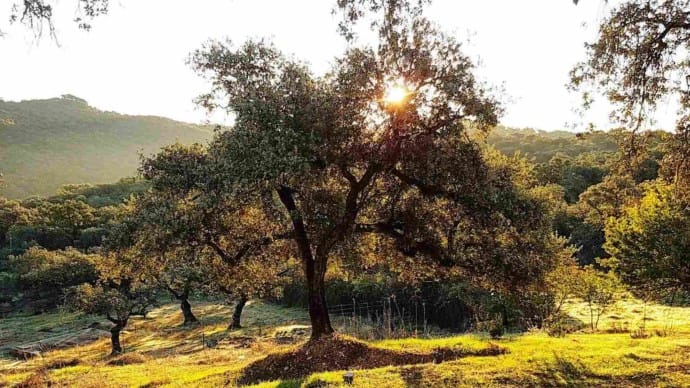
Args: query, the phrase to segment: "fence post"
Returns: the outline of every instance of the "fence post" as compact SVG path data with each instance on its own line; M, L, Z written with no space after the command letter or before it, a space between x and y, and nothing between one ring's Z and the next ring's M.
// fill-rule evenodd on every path
M387 313L388 319L388 337L390 338L392 335L392 304L390 296L388 299L388 315Z
M415 299L415 328L414 333L415 331L415 337L419 336L418 335L418 308L419 300L417 299Z

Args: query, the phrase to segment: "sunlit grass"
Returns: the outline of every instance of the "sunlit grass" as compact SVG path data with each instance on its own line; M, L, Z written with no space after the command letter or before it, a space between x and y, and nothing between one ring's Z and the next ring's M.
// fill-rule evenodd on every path
M690 312L690 308L668 307L652 304L645 306L639 301L625 300L618 303L601 318L599 332L591 333L586 329L561 338L551 337L541 331L509 335L499 340L493 340L483 333L424 339L415 338L372 341L373 346L396 350L427 352L437 348L452 348L470 351L485 348L490 342L508 348L509 354L486 357L468 357L444 363L389 367L355 371L355 387L460 386L612 386L649 385L684 386L690 380ZM140 363L118 366L108 364L109 340L105 338L95 342L47 352L41 357L25 361L0 356L0 385L14 385L40 373L51 381L66 386L100 387L107 386L221 386L230 384L240 376L244 367L269 353L289 349L299 344L278 344L273 339L274 335L301 329L308 319L304 311L260 303L248 304L243 318L245 328L231 332L225 331L231 315L231 306L206 302L194 304L194 311L201 320L199 325L181 328L182 317L176 304L165 305L151 312L146 319L136 317L122 337L126 351L142 355ZM3 320L0 329L0 349L83 327L102 318L68 313L54 313L28 317L19 317ZM344 371L330 371L295 380L262 383L260 387L301 387L323 385L342 386ZM637 330L645 315L648 338L632 338L629 332L618 333L607 332L615 322L627 322L630 330ZM565 308L576 319L588 324L589 314L584 304L572 301ZM54 366L77 358L80 364L61 368ZM214 344L213 348L205 347L201 339ZM238 341L248 337L253 339L249 342Z
M681 332L690 333L690 316L688 308L661 305L652 303L645 303L639 300L631 298L625 298L617 302L602 315L597 330L608 332L621 329L637 330L643 327L647 330L652 332L658 330L673 332ZM564 306L570 315L588 326L590 321L589 310L586 303L577 301L570 301Z

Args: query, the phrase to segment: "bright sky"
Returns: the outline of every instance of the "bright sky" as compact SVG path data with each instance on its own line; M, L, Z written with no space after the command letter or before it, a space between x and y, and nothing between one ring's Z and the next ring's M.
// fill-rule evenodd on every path
M335 0L145 0L112 0L110 15L94 20L92 32L79 31L70 21L74 14L75 0L61 0L56 11L59 46L47 37L38 42L28 30L15 26L4 30L10 34L0 41L0 98L11 100L47 98L69 93L83 98L97 108L131 114L158 115L189 122L200 122L207 118L204 112L195 108L192 99L209 88L185 63L187 55L209 38L221 39L228 37L238 44L250 37L269 37L282 50L310 63L317 74L325 72L334 57L341 53L345 45L336 32L337 17L330 13ZM573 110L578 106L579 96L566 90L569 69L584 56L583 43L594 38L598 21L605 15L608 7L602 0L584 0L576 7L571 0L473 0L436 0L426 15L462 41L469 39L466 52L480 61L479 76L490 84L503 87L509 97L502 123L509 126L559 130L578 123L581 130L586 122L593 122L604 129L610 127L607 106L598 106L581 119ZM661 127L673 123L673 109L662 107ZM0 8L0 20L6 21L8 9Z

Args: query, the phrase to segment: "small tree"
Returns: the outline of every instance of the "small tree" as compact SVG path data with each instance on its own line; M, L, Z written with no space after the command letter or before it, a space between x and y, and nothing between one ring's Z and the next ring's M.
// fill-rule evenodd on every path
M279 295L282 286L291 280L289 275L294 271L298 271L297 263L285 262L281 260L276 260L273 255L276 251L268 250L265 254L254 255L251 260L244 261L234 266L229 266L218 256L210 257L208 263L211 274L209 288L211 292L220 293L233 300L235 305L228 330L242 328L241 319L244 307L250 299L270 297Z
M149 278L156 284L168 291L180 302L180 308L183 315L183 325L188 325L198 322L197 318L194 314L190 303L189 302L190 294L195 290L200 288L208 282L208 275L205 270L205 266L201 263L196 252L192 249L177 249L170 252L161 253L159 256L148 256L142 264L145 269L147 278Z
M6 239L11 228L16 225L28 225L32 223L37 216L36 211L23 207L21 203L17 201L7 199L0 197L0 246L8 245L12 242L6 240Z
M563 257L561 262L557 265L555 269L546 275L545 281L547 289L551 294L553 298L553 305L551 309L547 314L547 318L556 318L562 313L562 309L568 299L577 295L580 271L572 257L574 253L575 249L570 246L561 253Z
M101 314L114 325L110 330L111 334L111 355L121 354L123 350L120 341L120 333L127 325L132 315L145 315L148 309L157 304L155 289L149 284L144 283L138 268L123 254L116 255L112 253L102 257L98 262L98 266L101 276L99 282L95 285L85 284L72 289L68 298L69 303L72 307L88 313Z
M95 226L96 221L95 210L91 206L81 201L68 199L64 201L49 205L47 217L49 221L49 225L65 229L70 231L72 240L72 246L78 243L79 237L82 230L91 227Z
M578 283L576 287L576 295L584 301L588 306L590 318L590 327L592 331L598 330L598 325L600 318L616 301L615 297L618 290L616 279L609 274L605 274L598 271L590 266L581 269L578 278Z

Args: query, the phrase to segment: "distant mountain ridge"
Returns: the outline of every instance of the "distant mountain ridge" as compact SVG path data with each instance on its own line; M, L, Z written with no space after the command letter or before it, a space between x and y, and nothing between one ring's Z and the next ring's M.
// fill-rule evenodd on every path
M61 185L87 183L94 184L115 182L122 178L135 175L140 162L139 154L149 155L156 152L163 146L177 141L188 144L196 142L205 143L213 136L213 126L194 125L156 116L134 116L102 111L88 105L85 100L71 95L64 95L58 98L12 102L0 100L0 170L4 175L4 183L0 185L0 196L22 199L32 195L51 196ZM564 131L545 131L528 128L516 129L499 126L492 130L486 141L505 154L511 155L517 152L537 163L546 162L557 154L571 157L590 152L614 152L617 148L617 138L610 132L599 132L580 134Z
M12 198L23 198L34 195L51 195L63 184L82 183L107 183L136 174L140 154L148 155L158 151L161 147L178 141L187 144L198 142L204 143L212 137L213 127L184 123L156 116L134 116L102 111L88 105L87 101L71 95L64 95L58 98L12 102L0 100L0 170L4 175L0 195Z

